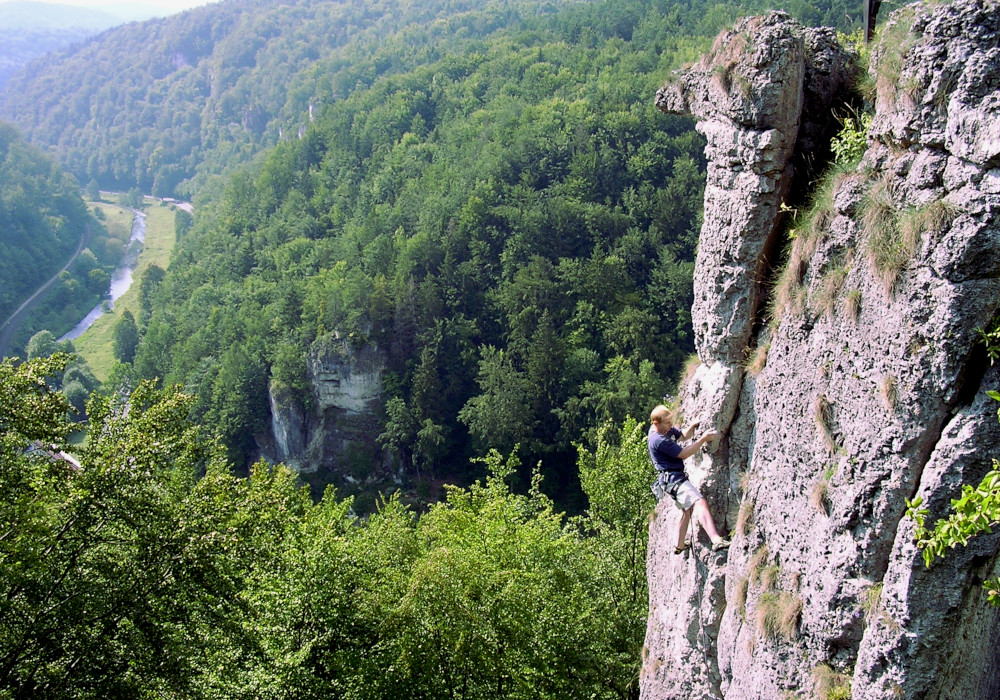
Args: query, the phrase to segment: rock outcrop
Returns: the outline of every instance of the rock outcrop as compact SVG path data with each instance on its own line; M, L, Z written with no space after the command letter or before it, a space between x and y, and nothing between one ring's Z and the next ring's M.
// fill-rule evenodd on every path
M780 12L746 20L719 38L711 54L667 83L656 96L659 108L698 116L710 163L692 309L700 366L681 394L685 421L713 425L724 434L719 443L691 460L690 471L709 499L717 524L735 532L729 555L712 553L704 537L687 555L672 555L678 513L668 498L658 505L650 530L649 564L650 610L641 682L643 699L827 697L833 688L850 689L852 698L995 698L1000 685L1000 614L986 603L980 582L996 574L1000 535L984 535L927 568L914 542L912 521L904 517L907 499L920 494L937 518L964 484L977 483L1000 453L997 404L984 393L1000 384L1000 370L989 364L976 332L997 318L1000 305L1000 15L996 2L959 0L949 5L909 5L891 19L871 60L877 91L867 150L858 168L825 177L809 210L790 223L780 220L803 151L822 152L829 140L829 115L845 102L851 62L830 31L805 29Z
M306 359L306 378L310 387L307 401L272 386L269 393L271 406L271 431L263 451L268 457L286 464L304 475L318 474L317 483L336 481L333 477L358 479L376 472L383 460L374 438L379 434L383 395L382 377L386 363L385 355L371 344L355 348L348 342L331 335L319 339L313 344Z

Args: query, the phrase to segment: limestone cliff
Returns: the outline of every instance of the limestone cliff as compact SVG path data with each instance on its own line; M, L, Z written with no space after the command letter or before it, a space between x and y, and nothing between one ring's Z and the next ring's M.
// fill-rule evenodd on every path
M850 689L852 698L1000 698L1000 613L987 605L979 583L997 572L1000 534L984 535L927 569L913 542L913 523L904 517L906 499L921 495L939 517L964 483L977 483L1000 451L997 405L984 391L1000 388L1000 368L990 366L976 335L1000 310L1000 12L995 1L958 0L951 4L908 5L891 19L871 57L877 92L866 152L858 168L825 177L807 214L781 219L790 193L802 185L801 164L821 156L830 139L830 114L843 114L852 59L829 31L805 29L780 12L744 21L720 37L709 56L673 77L656 95L661 110L694 114L709 145L704 221L695 272L694 324L700 365L681 393L685 421L719 428L723 440L691 460L689 470L708 497L718 525L735 533L729 555L712 553L703 534L691 552L673 555L673 540L679 514L668 499L658 505L650 530L649 564L650 610L641 682L642 698L824 698Z
M262 439L262 451L273 460L282 462L305 475L315 474L317 484L334 482L338 478L357 479L371 475L382 463L382 456L375 439L379 433L383 395L382 377L386 361L383 353L371 344L356 348L346 341L331 335L317 339L306 358L306 377L309 388L308 401L304 402L272 386L270 390L271 434Z

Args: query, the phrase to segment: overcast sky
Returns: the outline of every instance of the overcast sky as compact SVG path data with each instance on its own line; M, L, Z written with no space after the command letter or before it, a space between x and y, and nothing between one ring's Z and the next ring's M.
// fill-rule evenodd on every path
M209 4L209 0L142 0L134 4L147 5L167 9L173 12L177 12L194 7ZM105 10L109 7L125 4L120 0L40 0L58 4L71 5L96 9Z
M69 5L103 11L113 15L126 18L147 17L152 15L163 16L177 13L190 8L208 4L213 1L220 0L36 0L44 3L60 5ZM1 4L6 0L0 0Z

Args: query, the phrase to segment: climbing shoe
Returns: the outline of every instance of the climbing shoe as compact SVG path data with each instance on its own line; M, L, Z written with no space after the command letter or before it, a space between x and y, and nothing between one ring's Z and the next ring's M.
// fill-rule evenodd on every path
M731 541L726 539L720 539L719 541L715 542L712 546L713 551L721 551L729 548L731 544Z

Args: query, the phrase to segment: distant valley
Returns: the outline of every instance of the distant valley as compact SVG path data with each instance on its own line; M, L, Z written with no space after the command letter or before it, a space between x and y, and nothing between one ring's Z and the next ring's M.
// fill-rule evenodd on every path
M193 418L215 430L233 462L244 467L261 455L295 465L319 490L328 482L366 499L402 479L463 481L476 473L468 459L492 447L542 464L550 485L568 504L578 497L574 442L593 439L600 424L640 413L672 387L691 345L691 278L705 175L704 142L689 119L662 116L649 99L668 70L696 57L745 9L708 1L506 2L344 2L233 0L150 21L120 26L61 53L46 55L0 92L0 118L12 122L28 141L50 152L87 190L133 191L196 202L198 219L178 235L175 254L163 277L148 285L135 321L138 343L115 377L179 383L194 397ZM789 7L813 22L845 23L847 5Z

